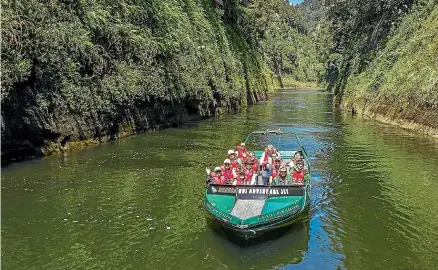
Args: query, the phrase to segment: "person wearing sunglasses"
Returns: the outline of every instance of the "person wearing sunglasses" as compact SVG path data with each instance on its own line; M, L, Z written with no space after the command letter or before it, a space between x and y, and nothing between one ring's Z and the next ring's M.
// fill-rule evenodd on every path
M249 159L252 163L253 169L254 171L258 171L259 166L259 162L254 152L249 152L249 157L248 157Z
M247 157L249 156L248 150L246 146L245 142L243 142L241 143L236 148L237 154L237 158L241 160L243 160Z
M253 161L248 157L243 160L243 168L242 168L245 173L245 180L248 182L246 183L252 185L255 184L255 183L257 175L257 167L254 171Z
M291 185L292 183L292 179L291 175L287 173L287 169L284 165L279 168L279 172L277 176L272 180L271 185L275 186L280 185Z
M239 162L238 161L237 156L234 150L229 150L228 153L228 158L230 161L231 167L235 169L236 170L238 170L239 166Z
M206 169L207 175L207 184L214 184L221 185L225 185L227 184L227 180L225 178L222 174L222 170L221 167L215 167L213 173L212 171L211 173L209 168Z
M269 183L269 179L271 175L271 170L272 158L271 158L273 151L274 153L274 149L273 145L268 145L265 149L260 158L260 165L262 169L262 178L264 182L264 184L268 184Z
M292 183L295 184L304 185L304 176L306 172L306 168L304 166L304 161L302 160L298 160L297 162L296 160L296 164L293 168L292 177Z
M230 159L226 159L225 158L224 163L222 167L221 166L222 174L229 184L230 183L234 183L234 182L237 178L237 174L235 169L231 166L231 162Z
M252 175L247 175L245 170L243 169L241 170L240 170L236 181L235 184L238 185L250 185L251 181Z
M280 167L283 166L284 166L284 164L281 158L282 157L276 156L274 159L272 166L271 175L272 180L274 178L278 175Z

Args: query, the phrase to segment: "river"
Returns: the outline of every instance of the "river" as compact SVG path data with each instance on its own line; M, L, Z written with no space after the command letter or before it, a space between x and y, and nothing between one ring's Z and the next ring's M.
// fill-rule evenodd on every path
M332 95L316 91L283 91L276 93L270 100L250 107L238 113L187 124L181 127L138 135L83 150L10 165L1 170L1 256L3 269L268 269L282 267L286 269L434 269L438 263L438 141L397 127L385 125L362 117L342 114L331 105ZM283 236L247 246L238 245L208 227L203 208L204 172L206 166L212 167L222 162L228 149L236 145L251 131L277 127L298 132L311 159L313 183L309 218L294 225Z

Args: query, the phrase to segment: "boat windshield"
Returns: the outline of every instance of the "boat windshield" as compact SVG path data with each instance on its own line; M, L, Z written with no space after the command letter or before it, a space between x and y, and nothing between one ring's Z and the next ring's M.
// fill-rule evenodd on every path
M277 150L282 151L293 151L302 150L302 146L300 141L296 134L291 132L283 132L279 130L269 130L265 131L257 131L250 133L247 137L245 142L248 148L252 150L263 150L267 145L272 144Z

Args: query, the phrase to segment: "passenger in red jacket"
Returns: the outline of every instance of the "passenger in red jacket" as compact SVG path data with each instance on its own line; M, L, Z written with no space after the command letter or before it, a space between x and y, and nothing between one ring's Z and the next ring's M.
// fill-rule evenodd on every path
M268 145L265 149L260 158L260 165L262 169L262 178L265 184L267 184L269 183L269 179L271 175L272 165L271 167L272 162L272 158L271 158L273 151L274 153L274 149L273 145Z
M284 164L281 158L282 157L276 156L274 159L273 165L272 166L271 175L272 179L276 177L278 175L280 167L283 166L284 166Z
M272 152L271 159L271 164L270 164L272 168L275 164L275 160L278 158L280 158L281 161L281 157L274 152L273 154Z
M296 165L294 168L293 166L292 181L293 184L297 184L304 185L304 176L306 172L306 170L304 167L304 161L302 160L298 160L297 162L296 160Z
M236 183L238 185L248 185L252 184L253 175L252 170L241 170L239 173Z
M228 158L230 161L231 166L236 170L238 170L239 166L239 162L237 158L237 156L234 150L229 150L228 153Z
M254 171L258 171L259 166L259 162L254 152L249 152L249 158L252 162L253 168Z
M233 183L237 177L236 169L232 168L231 163L229 159L225 159L224 161L224 165L221 167L222 173L222 174L229 183Z
M209 172L211 171L207 168L206 170L207 174L207 183L210 184L226 185L228 181L225 178L222 174L222 171L220 167L215 167L213 172Z
M237 158L243 161L243 159L244 159L249 156L249 154L245 143L243 142L238 146L236 148L237 154Z
M255 184L256 179L257 175L257 166L254 171L253 161L248 157L244 160L245 167L243 169L245 173L245 177L246 181L250 181L250 185Z
M254 164L252 160L248 157L244 159L244 162L243 162L245 166L244 167L245 171L246 170L256 171L254 169L253 163Z
M273 145L268 145L265 149L260 158L260 164L263 168L268 167L270 167L270 165L272 162L271 157L274 150L274 149Z

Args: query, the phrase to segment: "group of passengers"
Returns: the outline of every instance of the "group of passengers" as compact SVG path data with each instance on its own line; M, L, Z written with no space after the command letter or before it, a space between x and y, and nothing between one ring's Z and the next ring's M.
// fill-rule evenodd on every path
M258 160L254 152L249 152L243 141L235 150L229 150L228 155L222 166L215 167L212 173L207 167L207 183L211 184L230 185L252 185L257 184L258 177L260 174L264 185L304 185L304 176L307 170L304 161L302 151L296 151L293 157L289 162L282 159L279 152L272 145L268 145Z

